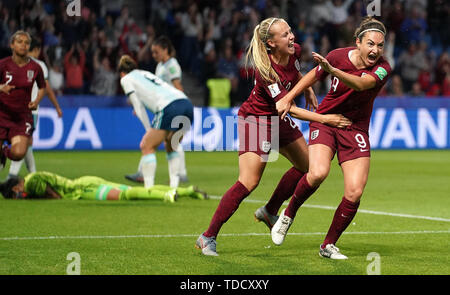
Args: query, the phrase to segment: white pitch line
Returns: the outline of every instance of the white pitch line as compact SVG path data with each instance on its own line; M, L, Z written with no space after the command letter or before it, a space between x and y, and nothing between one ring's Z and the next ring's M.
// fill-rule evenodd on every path
M189 238L198 237L198 234L168 234L164 235L158 234L153 235L120 235L112 236L114 235L96 236L58 236L36 237L4 237L0 238L0 241L34 240L56 240L79 239L118 239L141 238ZM344 232L343 235L392 235L415 234L450 234L450 230L430 231L407 231L385 232ZM220 235L224 237L249 236L270 236L270 233L225 233ZM327 232L310 232L308 233L288 233L288 235L297 236L302 236L325 235Z
M443 218L439 217L435 217L415 215L398 213L394 213L378 211L368 210L362 209L358 209L358 213L363 213L377 215L382 215L396 217L411 218L416 219L420 219L436 221L450 222L450 219ZM320 205L303 204L302 207L311 208L330 210L336 210L336 207ZM242 202L255 203L266 203L266 201L258 200L246 199ZM210 196L211 199L215 199L219 200L222 198L219 196ZM287 205L288 203L286 202L282 205Z

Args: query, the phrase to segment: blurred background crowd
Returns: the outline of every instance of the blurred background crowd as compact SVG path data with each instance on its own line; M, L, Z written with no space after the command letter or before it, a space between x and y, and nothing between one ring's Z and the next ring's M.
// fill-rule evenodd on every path
M40 40L43 46L41 57L49 66L49 82L57 94L85 94L111 96L120 94L119 77L115 70L119 57L123 54L131 54L138 62L140 68L154 72L156 65L150 51L152 40L161 35L166 35L172 40L177 53L176 57L183 71L183 81L187 94L194 93L196 88L205 88L207 79L219 77L229 79L231 83L231 105L238 105L246 99L253 84L251 74L244 67L245 50L252 36L254 27L264 18L274 16L286 19L303 49L302 68L304 74L315 66L311 56L311 50L325 55L336 47L354 46L353 32L366 14L366 7L374 1L381 4L379 19L384 22L389 32L386 37L385 54L395 72L380 95L401 97L406 96L450 96L450 1L446 0L291 0L127 0L80 0L81 16L68 16L66 7L74 0L1 0L0 5L0 58L10 55L9 38L17 29L24 29ZM324 83L316 86L316 93L323 96L329 87ZM208 105L208 99L201 98L195 105Z

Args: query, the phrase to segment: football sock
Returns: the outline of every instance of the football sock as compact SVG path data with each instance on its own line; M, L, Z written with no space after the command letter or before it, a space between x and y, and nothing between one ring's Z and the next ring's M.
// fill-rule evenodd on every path
M188 187L178 187L177 189L177 193L181 196L189 196L194 193L194 189L192 185Z
M272 215L277 215L279 208L282 206L283 202L290 198L292 196L297 185L304 174L305 173L300 171L293 167L284 174L277 186L271 198L265 206L268 213Z
M121 200L164 200L166 193L167 192L159 190L152 188L148 189L143 187L131 187L127 189L122 191L119 198Z
M221 200L213 216L209 226L207 230L203 235L207 237L216 237L219 231L222 226L233 214L237 209L243 199L247 197L250 193L248 190L241 182L237 181L224 195Z
M143 160L144 156L142 156L140 160L138 166L138 170L136 171L142 174L142 170Z
M178 187L177 186L176 191L179 197L188 197L192 195L193 194L195 194L194 188L192 185L188 187ZM166 192L170 191L174 188L169 187L171 186L163 185L155 185L149 189L156 190Z
M22 160L16 161L11 161L9 172L9 176L18 176L19 173L23 162L24 162L23 158Z
M186 176L187 174L185 159L185 153L181 144L179 144L177 149L176 150L178 153L180 158L179 163L179 169L178 171L179 175Z
M298 183L294 191L294 193L284 214L290 218L294 218L298 210L303 203L316 191L319 186L314 188L310 186L310 185L307 180L307 173L305 173Z
M166 155L168 162L168 166L170 182L170 187L175 188L177 188L179 184L179 180L180 178L179 173L180 161L180 157L178 153L179 152L174 151L172 152L166 154Z
M36 168L35 159L33 154L33 150L31 146L28 149L24 159L27 169L30 173L36 172Z
M343 197L341 202L334 214L333 220L325 239L322 245L323 247L329 244L336 244L336 243L340 236L345 230L351 222L356 214L359 206L360 202L355 203Z
M144 184L145 188L149 188L153 186L154 184L155 175L157 164L156 155L153 153L145 155L142 158L142 172L144 179Z

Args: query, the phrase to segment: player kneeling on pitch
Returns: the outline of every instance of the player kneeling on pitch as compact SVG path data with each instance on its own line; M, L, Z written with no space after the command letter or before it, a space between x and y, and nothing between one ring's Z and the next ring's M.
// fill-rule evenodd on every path
M86 200L112 200L110 201L123 200L127 201L134 200L160 200L172 203L176 201L178 197L190 197L196 199L207 199L209 196L192 185L186 188L174 188L164 185L155 185L150 188L138 187L134 187L123 184L111 182L96 176L85 176L72 180L53 173L42 171L28 174L25 178L17 177L11 178L0 184L0 193L7 199L60 199L77 200L81 199Z

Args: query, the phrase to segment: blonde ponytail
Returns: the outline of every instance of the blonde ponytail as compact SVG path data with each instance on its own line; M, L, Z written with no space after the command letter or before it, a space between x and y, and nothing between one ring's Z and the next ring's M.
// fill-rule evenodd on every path
M245 64L247 69L250 63L252 67L257 69L261 76L264 81L271 83L280 82L279 76L273 68L272 68L268 52L270 48L267 42L273 35L269 32L272 25L278 21L284 20L279 18L267 18L255 27L252 39L247 50Z

